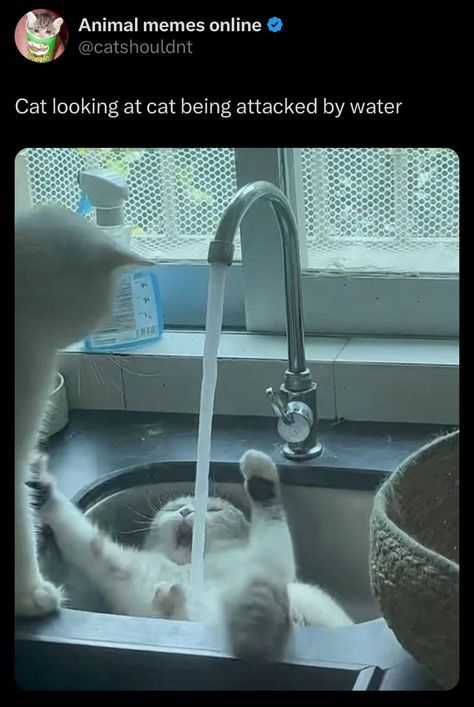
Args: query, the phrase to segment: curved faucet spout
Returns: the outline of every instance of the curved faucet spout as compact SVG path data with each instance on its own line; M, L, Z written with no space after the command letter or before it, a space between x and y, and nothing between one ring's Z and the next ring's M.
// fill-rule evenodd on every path
M304 388L311 379L310 373L306 367L304 347L304 336L298 232L294 215L289 201L280 189L268 182L260 181L246 185L240 189L229 204L220 220L214 240L209 245L208 262L220 261L231 265L233 257L233 240L243 218L255 202L262 199L271 202L280 230L283 255L286 303L286 315L288 350L288 374L286 382L288 388L295 391Z
M279 430L281 435L288 443L284 450L285 455L291 458L305 459L321 453L321 447L316 440L317 417L316 412L316 385L313 381L305 360L303 313L301 289L301 275L298 232L293 210L287 198L282 191L270 182L258 181L246 185L238 191L226 209L220 220L215 237L209 245L208 263L221 262L232 265L234 250L233 242L242 220L253 204L262 199L269 202L275 214L281 237L284 272L288 353L288 366L280 392L285 401L275 402L280 394L268 391L275 411L281 410L286 402L287 408L298 403L298 410L289 410L287 414L280 415ZM303 436L308 420L310 429L304 440L299 441L299 436ZM304 413L305 426L299 417ZM297 427L301 430L295 436L295 431Z

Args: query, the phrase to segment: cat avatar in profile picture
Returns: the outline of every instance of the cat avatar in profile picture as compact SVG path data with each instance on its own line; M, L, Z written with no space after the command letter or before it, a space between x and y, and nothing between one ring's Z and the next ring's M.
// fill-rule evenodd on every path
M68 37L67 28L63 18L57 13L51 10L43 9L37 9L29 11L18 21L15 32L15 42L18 49L23 56L34 63L48 63L58 58L64 51Z

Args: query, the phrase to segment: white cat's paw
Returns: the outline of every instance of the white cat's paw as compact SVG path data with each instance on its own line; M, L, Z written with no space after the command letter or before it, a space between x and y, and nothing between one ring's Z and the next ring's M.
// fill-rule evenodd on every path
M180 584L175 584L168 582L161 582L156 585L153 600L153 606L160 616L166 618L177 618L184 617L185 605L185 595L184 590Z
M63 601L62 590L49 582L44 580L40 580L36 585L26 590L15 591L15 615L25 617L35 617L45 615L59 610Z
M240 461L240 468L245 480L244 484L247 492L253 501L259 503L271 502L279 496L279 477L277 467L271 458L267 455L261 452L254 450L249 450L243 456Z
M265 479L275 482L279 480L277 467L271 458L265 453L255 450L248 450L242 457L240 461L240 467L244 478L248 480L253 477L257 477Z

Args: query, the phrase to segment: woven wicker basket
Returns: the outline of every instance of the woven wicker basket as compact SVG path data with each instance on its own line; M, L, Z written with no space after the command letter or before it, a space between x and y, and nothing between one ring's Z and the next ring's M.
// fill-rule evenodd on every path
M371 547L370 568L372 589L385 619L404 648L418 661L425 664L439 684L448 690L458 682L459 665L459 433L455 432L435 440L404 461L380 488L376 495L371 521Z

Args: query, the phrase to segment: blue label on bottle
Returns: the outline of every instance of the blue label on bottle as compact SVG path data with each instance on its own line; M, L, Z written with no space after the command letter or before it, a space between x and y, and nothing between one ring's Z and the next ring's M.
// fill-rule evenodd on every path
M157 279L151 269L132 273L126 273L120 276L112 315L107 321L103 323L100 329L92 333L85 343L87 350L112 350L123 349L144 344L159 338L163 330L163 323L160 297Z

